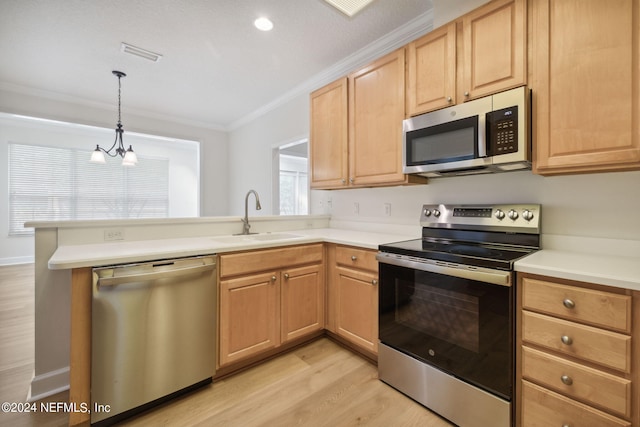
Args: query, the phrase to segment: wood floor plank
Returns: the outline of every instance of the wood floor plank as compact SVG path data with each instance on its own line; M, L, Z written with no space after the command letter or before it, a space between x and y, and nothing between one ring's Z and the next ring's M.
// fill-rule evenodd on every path
M308 427L393 426L448 427L452 425L415 402L378 380L376 366L327 338L322 338L247 370L226 378L125 421L119 426L164 426L241 427L264 426L275 427L302 426ZM34 303L33 264L17 266L0 267L0 402L25 402L33 371ZM57 427L67 425L69 416L64 413L39 413L21 414L0 412L0 426L25 427ZM45 399L52 402L68 402L68 393L60 393Z

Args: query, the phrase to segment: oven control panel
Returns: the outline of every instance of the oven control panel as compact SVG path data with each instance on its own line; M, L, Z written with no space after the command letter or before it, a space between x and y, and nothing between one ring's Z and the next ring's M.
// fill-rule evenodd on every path
M461 228L508 231L540 234L540 226L541 206L537 204L523 204L475 205L425 204L422 208L420 223L423 227L442 228Z

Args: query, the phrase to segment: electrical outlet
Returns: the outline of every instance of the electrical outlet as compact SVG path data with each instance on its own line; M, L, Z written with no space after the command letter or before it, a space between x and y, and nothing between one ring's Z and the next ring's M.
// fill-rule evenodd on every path
M104 230L104 241L115 241L124 240L124 231L121 229L112 229L110 230Z
M390 216L391 214L391 204L389 203L384 203L384 216Z

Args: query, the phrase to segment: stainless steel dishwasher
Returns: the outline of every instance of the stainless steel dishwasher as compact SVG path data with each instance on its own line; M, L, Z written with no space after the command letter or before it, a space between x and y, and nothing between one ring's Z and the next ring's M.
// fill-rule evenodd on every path
M216 257L204 256L97 268L93 269L92 325L91 424L108 425L183 393L210 382L215 370L216 314Z

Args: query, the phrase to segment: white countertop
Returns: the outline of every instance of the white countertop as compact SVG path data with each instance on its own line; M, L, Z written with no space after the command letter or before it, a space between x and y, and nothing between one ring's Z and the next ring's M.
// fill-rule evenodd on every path
M300 237L278 240L257 240L245 239L240 236L229 238L229 236L214 236L149 240L111 242L76 245L59 246L48 262L48 267L53 270L100 266L190 256L283 246L287 245L320 242L325 242L349 245L372 249L377 249L380 244L411 239L411 236L396 234L375 233L371 232L328 228L275 232L272 234L293 234Z
M607 255L575 252L575 251L543 249L515 262L515 271L579 281L636 290L640 290L640 256Z

